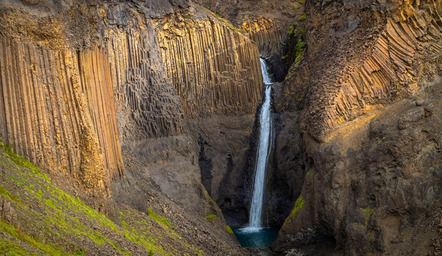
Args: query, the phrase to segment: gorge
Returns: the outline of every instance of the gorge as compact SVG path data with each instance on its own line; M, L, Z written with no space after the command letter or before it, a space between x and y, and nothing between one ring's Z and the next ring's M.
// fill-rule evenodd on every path
M0 6L0 254L21 255L259 255L259 249L241 248L231 229L247 226L250 215L259 216L250 226L281 227L276 240L267 250L284 255L441 255L442 228L441 180L442 2L438 0L283 0L267 1L225 0L90 1L82 0L3 0ZM273 123L266 131L273 132L274 143L271 152L260 153L260 112L271 99ZM254 174L262 155L267 159L261 207L253 207ZM275 79L270 90L263 87L260 57L267 61Z
M263 203L266 192L266 173L271 152L273 145L272 140L273 126L271 108L271 80L265 60L261 58L260 61L263 78L263 82L265 86L265 90L264 97L259 116L259 130L254 177L254 182L249 217L249 221L247 226L233 230L240 243L244 247L267 247L276 239L277 229L263 226L262 213L264 207Z

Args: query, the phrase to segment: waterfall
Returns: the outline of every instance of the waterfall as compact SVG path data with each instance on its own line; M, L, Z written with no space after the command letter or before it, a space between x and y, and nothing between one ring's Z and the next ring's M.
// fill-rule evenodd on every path
M272 83L268 73L266 64L264 60L260 58L261 64L261 68L263 77L263 81L266 86L264 102L261 109L260 118L259 143L258 143L255 173L255 180L253 190L253 194L248 228L253 230L261 228L262 222L262 212L264 195L265 175L270 150L271 142L270 144L272 125L270 104L271 102L271 85Z

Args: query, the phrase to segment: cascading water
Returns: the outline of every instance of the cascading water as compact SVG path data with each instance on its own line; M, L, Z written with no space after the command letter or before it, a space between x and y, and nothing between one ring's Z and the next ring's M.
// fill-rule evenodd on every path
M271 90L271 80L267 71L267 68L264 60L260 59L264 85L266 85L264 102L261 109L260 120L259 142L257 152L257 158L255 172L255 178L252 201L249 220L249 229L256 229L261 228L264 191L265 175L270 148L271 124L271 117L270 104L271 100L270 96Z
M263 81L266 87L264 102L261 108L260 121L259 139L258 143L255 173L255 179L251 206L250 210L249 225L244 228L234 229L235 234L242 245L246 247L261 247L270 245L276 238L278 232L277 229L271 228L262 228L262 214L264 197L265 179L265 174L270 151L272 131L271 106L271 88L272 82L268 72L266 64L264 60L260 58Z

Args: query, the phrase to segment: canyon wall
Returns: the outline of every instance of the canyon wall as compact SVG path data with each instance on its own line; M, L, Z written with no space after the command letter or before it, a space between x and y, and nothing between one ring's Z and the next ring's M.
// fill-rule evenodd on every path
M218 1L198 0L197 2L215 13L230 22L240 30L248 34L249 38L258 46L259 50L260 56L267 60L270 65L274 78L278 81L282 81L286 75L287 67L284 57L285 51L285 43L288 37L290 26L293 26L304 10L304 5L302 1L279 0L275 1Z
M415 93L433 79L440 67L440 29L438 8L441 3L428 1L410 3L406 1L394 1L383 4L343 1L345 2L315 3L308 3L306 11L308 19L306 39L309 44L307 64L296 71L310 78L311 82L305 85L301 85L306 78L298 76L291 78L290 82L285 83L283 95L295 94L299 97L285 97L284 108L292 110L297 106L296 101L301 101L305 95L307 98L305 119L309 124L309 132L318 139L328 131L341 123L352 120L375 109L380 104L387 104ZM344 13L340 19L332 15L338 11ZM303 88L310 87L307 95Z
M440 118L441 54L440 1L306 1L306 36L307 48L300 63L291 67L285 81L276 88L276 108L281 118L281 129L278 135L276 150L277 165L281 173L280 182L290 187L290 194L297 199L292 201L292 212L284 223L274 247L278 250L301 250L305 253L333 255L342 252L349 255L371 254L376 255L436 255L440 247L440 182Z
M42 167L55 173L60 172L73 177L82 182L85 187L99 193L109 194L110 180L115 177L120 177L124 172L115 114L113 100L113 93L112 86L109 82L110 74L109 66L100 66L94 63L106 57L103 51L86 51L77 55L75 51L53 49L48 49L37 45L19 41L10 37L2 36L1 84L2 88L0 109L2 120L0 124L1 136L2 141L13 146L15 151Z
M165 64L167 76L171 78L178 94L181 98L184 112L189 118L206 117L213 114L238 115L254 113L261 96L261 88L262 80L259 61L259 53L248 38L213 19L195 20L185 22L182 16L178 15L163 19L160 25L164 33L160 34L160 46ZM199 13L205 13L202 8Z
M198 139L200 150L199 160L202 174L203 183L211 196L221 208L228 223L233 226L242 226L248 223L248 210L250 206L252 194L255 158L255 139L257 135L255 117L255 111L251 110L244 115L226 118L218 114L210 118L191 121L191 130L196 131L194 137ZM273 77L282 81L286 72L284 56L284 43L288 37L289 27L294 24L303 11L303 4L293 1L250 2L252 1L202 1L197 2L213 12L219 20L250 38L259 50L259 55L265 59L270 67ZM286 216L279 213L276 222L271 213L266 212L270 225L279 225ZM272 211L279 208L280 204L275 202L272 207ZM270 200L277 201L280 194L272 196Z
M230 249L232 254L240 253L234 240L225 230L225 222L218 207L207 194L201 182L199 138L210 138L242 127L241 143L221 152L222 157L233 154L236 168L241 169L251 132L255 110L261 98L262 84L258 48L245 36L231 28L202 7L187 1L163 1L148 3L142 1L104 2L41 1L37 2L6 1L1 5L0 108L0 141L11 145L15 151L50 172L54 182L76 195L117 221L116 210L125 205L147 214L150 208L162 212L169 218L184 218L183 226L178 227L185 237L193 236L213 254ZM230 162L221 161L215 170L219 177L231 171ZM189 230L189 223L207 231L202 237L199 230ZM217 215L217 220L209 223L204 216ZM217 149L225 148L226 142L223 138ZM240 116L232 121L228 117L234 115Z

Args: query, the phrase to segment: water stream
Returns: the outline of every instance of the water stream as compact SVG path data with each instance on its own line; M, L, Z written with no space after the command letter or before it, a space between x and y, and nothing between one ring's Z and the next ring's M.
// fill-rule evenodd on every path
M263 81L266 87L265 90L264 102L261 108L259 123L259 137L256 160L255 177L252 200L249 218L249 223L247 227L236 229L233 230L241 244L246 247L261 247L270 245L276 237L278 231L271 228L266 228L262 226L262 215L265 187L265 175L270 152L272 131L271 106L271 87L272 83L265 61L261 58L261 68L263 77Z
M271 96L271 80L268 73L266 64L264 60L260 58L261 62L261 66L264 84L266 85L264 102L261 109L260 120L259 141L257 151L257 157L255 173L255 178L252 201L250 211L249 224L248 228L252 231L262 227L262 213L264 193L265 174L270 150L271 122L271 113L270 108Z

